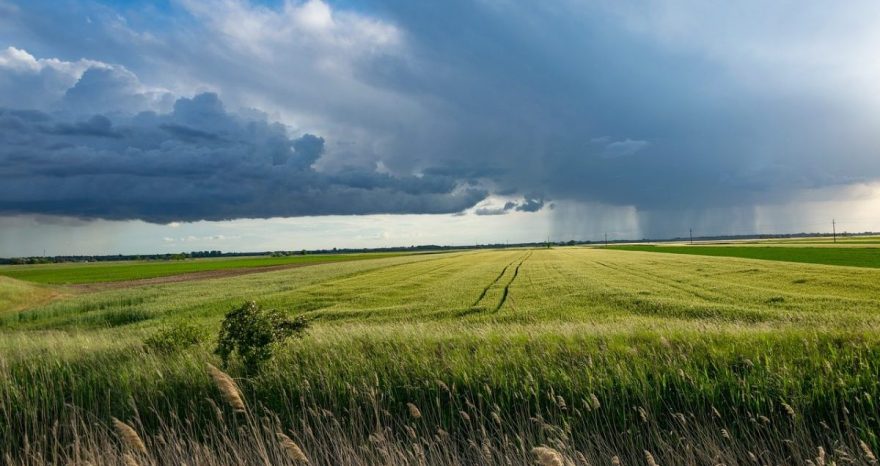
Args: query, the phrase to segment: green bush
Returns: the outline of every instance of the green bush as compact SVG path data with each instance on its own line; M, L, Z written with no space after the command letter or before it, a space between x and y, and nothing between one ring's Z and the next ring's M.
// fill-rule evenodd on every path
M262 309L255 301L250 301L227 313L221 325L218 340L218 345L215 351L222 359L223 366L227 367L231 356L236 352L245 370L249 373L255 373L263 363L271 358L277 345L291 337L302 337L308 325L307 321L301 316L291 319L278 310L270 309Z
M190 324L181 323L176 325L165 327L143 341L147 347L157 352L170 353L181 349L199 344L203 337L203 331L199 328Z

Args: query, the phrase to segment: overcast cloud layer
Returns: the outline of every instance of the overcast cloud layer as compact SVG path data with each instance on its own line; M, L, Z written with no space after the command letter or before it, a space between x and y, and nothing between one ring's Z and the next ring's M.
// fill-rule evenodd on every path
M549 210L560 204L557 216L597 211L595 205L618 210L644 236L662 236L697 223L710 232L732 219L745 228L757 221L757 205L790 203L815 190L845 198L855 187L880 180L880 64L875 57L880 38L880 4L871 1L841 3L748 1L725 5L686 1L607 2L602 0L537 2L371 0L366 2L190 0L164 2L0 1L0 215L44 214L93 219L135 219L162 222L343 214L468 212L485 218ZM556 222L562 230L578 223L564 217Z

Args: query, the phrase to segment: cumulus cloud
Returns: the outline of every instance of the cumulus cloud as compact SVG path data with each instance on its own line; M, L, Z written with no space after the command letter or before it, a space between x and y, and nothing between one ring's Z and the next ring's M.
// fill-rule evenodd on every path
M134 112L146 109L156 110L167 109L173 100L172 95L162 88L148 88L141 83L135 74L122 66L108 64L100 61L83 59L75 61L66 61L55 58L37 58L25 50L10 46L0 52L0 106L11 108L48 109L63 111L72 114L82 114L108 112Z
M97 61L83 60L72 62L55 59L38 59L25 50L10 46L0 52L0 106L23 108L44 108L57 102L71 86L75 84L86 69L104 67L103 63Z
M56 59L38 59L23 50L10 47L0 57L0 66L16 79L7 79L3 95L16 96L42 95L44 102L9 98L0 112L0 159L3 163L0 214L43 214L112 219L141 219L159 222L312 215L388 213L451 213L468 208L485 198L488 192L468 180L440 173L400 174L344 159L334 170L319 171L315 167L327 153L326 138L305 132L291 138L291 127L270 120L261 112L249 110L240 115L227 110L216 93L202 93L190 98L173 98L168 90L146 87L134 73L122 66L91 60L68 62ZM393 40L393 30L345 16L335 20L321 2L311 2L286 12L296 27L329 36L318 38L327 47L357 48L362 44L348 40L352 38L380 43ZM358 31L355 37L344 31L351 26Z
M341 174L320 173L312 167L324 152L325 139L311 134L290 137L286 126L263 119L243 118L226 110L216 94L205 93L177 100L169 113L142 112L130 117L100 115L74 120L43 112L0 109L0 179L0 214L36 213L110 219L141 219L158 222L337 214L394 213L449 213L468 208L487 196L484 190L440 176L399 177L378 173L352 170Z
M120 66L106 66L98 67L92 66L84 71L74 85L65 91L61 104L64 109L77 114L90 113L119 112L148 109L158 110L167 108L174 100L171 94L161 89L147 89L132 72Z

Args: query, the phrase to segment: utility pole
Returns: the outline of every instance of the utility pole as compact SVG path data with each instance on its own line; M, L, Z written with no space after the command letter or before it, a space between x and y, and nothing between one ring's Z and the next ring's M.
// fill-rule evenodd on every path
M689 228L690 244L693 245L693 235L692 228Z
M604 235L604 239L605 247L607 248L608 245L607 232Z
M833 242L836 243L836 220L834 219L832 219L833 237Z

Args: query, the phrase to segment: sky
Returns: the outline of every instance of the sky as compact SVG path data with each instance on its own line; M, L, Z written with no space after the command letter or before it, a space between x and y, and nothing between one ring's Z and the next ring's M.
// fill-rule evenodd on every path
M503 0L416 2L401 0L166 0L162 1L0 0L0 256L174 252L211 249L234 251L578 240L655 238L709 235L830 231L833 218L841 231L880 231L880 27L880 2L746 1L721 3L685 0L512 2Z

